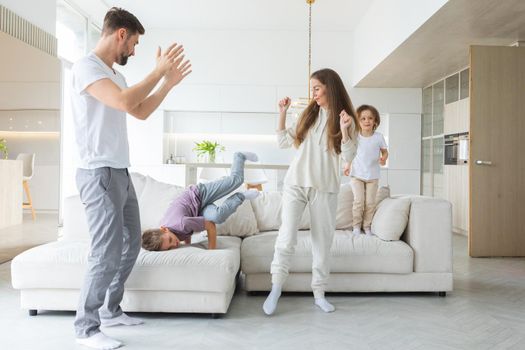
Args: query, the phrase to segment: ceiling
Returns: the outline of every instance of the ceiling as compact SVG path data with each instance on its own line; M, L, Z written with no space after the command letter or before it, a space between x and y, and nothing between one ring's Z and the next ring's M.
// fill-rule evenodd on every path
M449 0L448 2L358 83L356 87L424 87L448 75L456 72L469 65L469 45L509 45L516 42L525 40L525 0Z
M304 30L308 23L308 6L305 0L190 0L98 0L108 8L114 6L122 7L136 15L146 28L200 29L227 30ZM371 0L316 0L312 7L312 22L315 31L352 31L363 14L370 6Z

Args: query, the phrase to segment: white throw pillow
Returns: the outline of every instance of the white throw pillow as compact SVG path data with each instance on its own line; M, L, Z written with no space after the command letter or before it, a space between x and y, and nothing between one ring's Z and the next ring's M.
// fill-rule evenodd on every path
M376 207L385 199L390 197L390 187L388 186L383 186L379 188L376 197Z
M349 229L352 227L353 215L352 211L353 203L353 194L350 183L342 184L338 196L338 201L336 219L336 228L341 230L345 229Z
M85 207L81 201L79 195L75 195L64 198L63 219L62 238L74 240L79 239L83 239L87 240L90 239L89 229L85 212Z
M281 219L282 193L278 191L271 191L269 192L261 192L259 196L251 201L251 203L257 223L260 232L267 231L278 230L281 224Z
M374 215L371 228L373 233L383 240L388 241L392 241L399 240L407 225L408 221L411 201L410 199L392 198L385 198L378 206Z
M258 227L260 232L266 231L279 230L281 225L282 191L271 191L269 192L263 192L256 198L251 201L252 207L257 221ZM310 217L309 212L306 208L299 223L299 230L305 230L310 229Z
M136 193L137 199L141 196L145 186L147 178L148 177L144 175L136 172L131 172L130 175L134 188Z
M140 213L141 225L142 230L154 228L159 228L160 222L165 213L172 201L183 193L184 189L183 187L178 186L161 182L147 176L145 185L141 195L138 200Z
M217 225L217 234L227 236L247 237L255 234L259 232L258 230L257 221L251 205L250 200L245 200L229 218L223 223ZM224 198L216 202L219 206L226 198Z

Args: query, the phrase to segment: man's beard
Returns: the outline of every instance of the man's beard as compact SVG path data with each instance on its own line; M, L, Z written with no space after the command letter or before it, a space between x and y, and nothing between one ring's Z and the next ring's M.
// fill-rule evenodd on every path
M128 55L122 54L120 57L118 62L117 63L122 66L126 65L127 61L129 57Z

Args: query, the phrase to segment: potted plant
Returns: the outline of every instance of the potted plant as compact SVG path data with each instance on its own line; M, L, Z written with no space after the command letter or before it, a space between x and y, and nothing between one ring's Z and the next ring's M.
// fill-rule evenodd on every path
M215 162L216 153L225 150L225 147L221 145L217 142L207 141L209 140L204 140L200 142L195 142L196 146L192 149L197 152L197 156L200 157L207 155L208 157L208 162L213 163Z
M4 139L0 139L0 153L3 153L3 159L8 159L8 152L7 141Z

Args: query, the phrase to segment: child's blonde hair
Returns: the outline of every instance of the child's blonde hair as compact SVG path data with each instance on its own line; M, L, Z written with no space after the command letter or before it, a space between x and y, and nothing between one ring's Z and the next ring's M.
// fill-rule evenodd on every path
M159 251L161 250L162 240L163 231L159 229L149 229L145 231L144 232L142 236L142 247L147 250L152 251Z
M373 128L374 132L380 124L380 115L376 108L370 105L360 105L356 111L358 121L360 117L362 112L367 110L370 111L374 118L375 119Z

